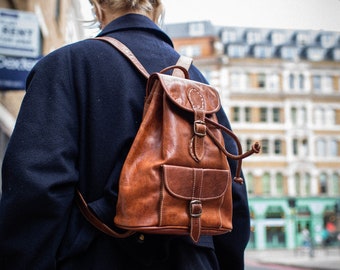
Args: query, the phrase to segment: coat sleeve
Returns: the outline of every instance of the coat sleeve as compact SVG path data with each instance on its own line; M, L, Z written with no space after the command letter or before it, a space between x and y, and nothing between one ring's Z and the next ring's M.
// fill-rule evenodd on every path
M56 54L52 54L41 60L32 71L27 80L27 90L19 114L15 128L10 140L4 159L2 169L2 195L0 207L0 269L55 269L55 256L65 228L67 217L74 194L74 186L78 178L77 166L76 162L78 153L77 139L78 133L76 96L69 75L64 67L69 64L67 56L61 57Z
M250 219L247 194L246 188L246 184L241 185L233 181L232 185L233 207L233 228L232 232L214 237L214 242L215 250L221 269L223 270L227 269L240 270L244 270L244 252L249 240L250 230ZM235 154L237 153L236 145L232 139L226 135L224 135L225 143L227 150ZM221 124L231 129L228 119L223 110L220 110L217 116ZM233 179L235 175L237 163L233 160L228 160L231 170Z

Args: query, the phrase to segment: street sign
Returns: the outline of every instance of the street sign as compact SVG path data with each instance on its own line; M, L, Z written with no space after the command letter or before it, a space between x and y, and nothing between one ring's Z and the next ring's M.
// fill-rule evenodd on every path
M25 89L25 85L27 76L30 71L39 59L39 58L16 57L0 55L0 90L21 90Z
M22 57L30 57L34 58L40 56L40 33L38 21L36 16L34 13L8 9L0 9L0 55L6 55Z

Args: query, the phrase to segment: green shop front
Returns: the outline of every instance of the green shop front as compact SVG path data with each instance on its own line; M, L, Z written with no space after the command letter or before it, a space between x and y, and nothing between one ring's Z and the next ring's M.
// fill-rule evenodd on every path
M294 198L278 198L250 197L249 201L251 217L251 236L248 248L253 249L262 249L283 248L294 249L303 245L303 233L307 230L315 246L321 246L323 242L323 235L328 226L333 226L337 227L339 223L336 207L338 200L337 198L314 197Z

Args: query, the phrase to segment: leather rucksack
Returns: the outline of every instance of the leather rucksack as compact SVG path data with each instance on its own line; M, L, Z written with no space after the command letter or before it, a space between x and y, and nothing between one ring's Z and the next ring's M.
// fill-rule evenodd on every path
M240 142L232 131L219 124L216 115L221 106L218 92L212 86L190 80L187 70L192 62L182 56L176 65L168 67L160 72L150 75L127 47L117 40L109 37L101 37L99 39L111 44L125 55L147 79L146 97L142 122L122 169L119 181L118 199L114 221L116 227L127 230L123 235L101 222L88 207L80 192L78 191L78 204L82 212L92 224L102 231L115 237L125 237L135 232L162 234L189 235L196 243L201 235L214 235L226 233L232 231L232 180L230 168L226 157L237 160L238 164L234 180L242 184L241 169L242 159L260 150L259 144L255 143L251 150L243 154ZM235 155L231 154L225 148L221 130L225 132L235 140L239 153ZM170 70L175 70L171 76L164 73Z

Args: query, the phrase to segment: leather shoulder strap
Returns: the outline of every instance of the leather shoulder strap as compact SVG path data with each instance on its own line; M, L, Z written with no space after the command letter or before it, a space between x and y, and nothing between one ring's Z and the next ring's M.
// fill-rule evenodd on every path
M94 39L102 40L110 44L126 56L136 67L142 74L145 78L149 78L150 74L148 73L144 67L132 52L128 47L118 40L114 38L106 36L102 37L98 37Z
M177 66L181 66L185 68L188 71L192 63L193 59L189 57L182 55L181 55L176 64ZM176 68L178 69L175 68L172 74L173 76L180 77L185 77L184 73L180 69Z

